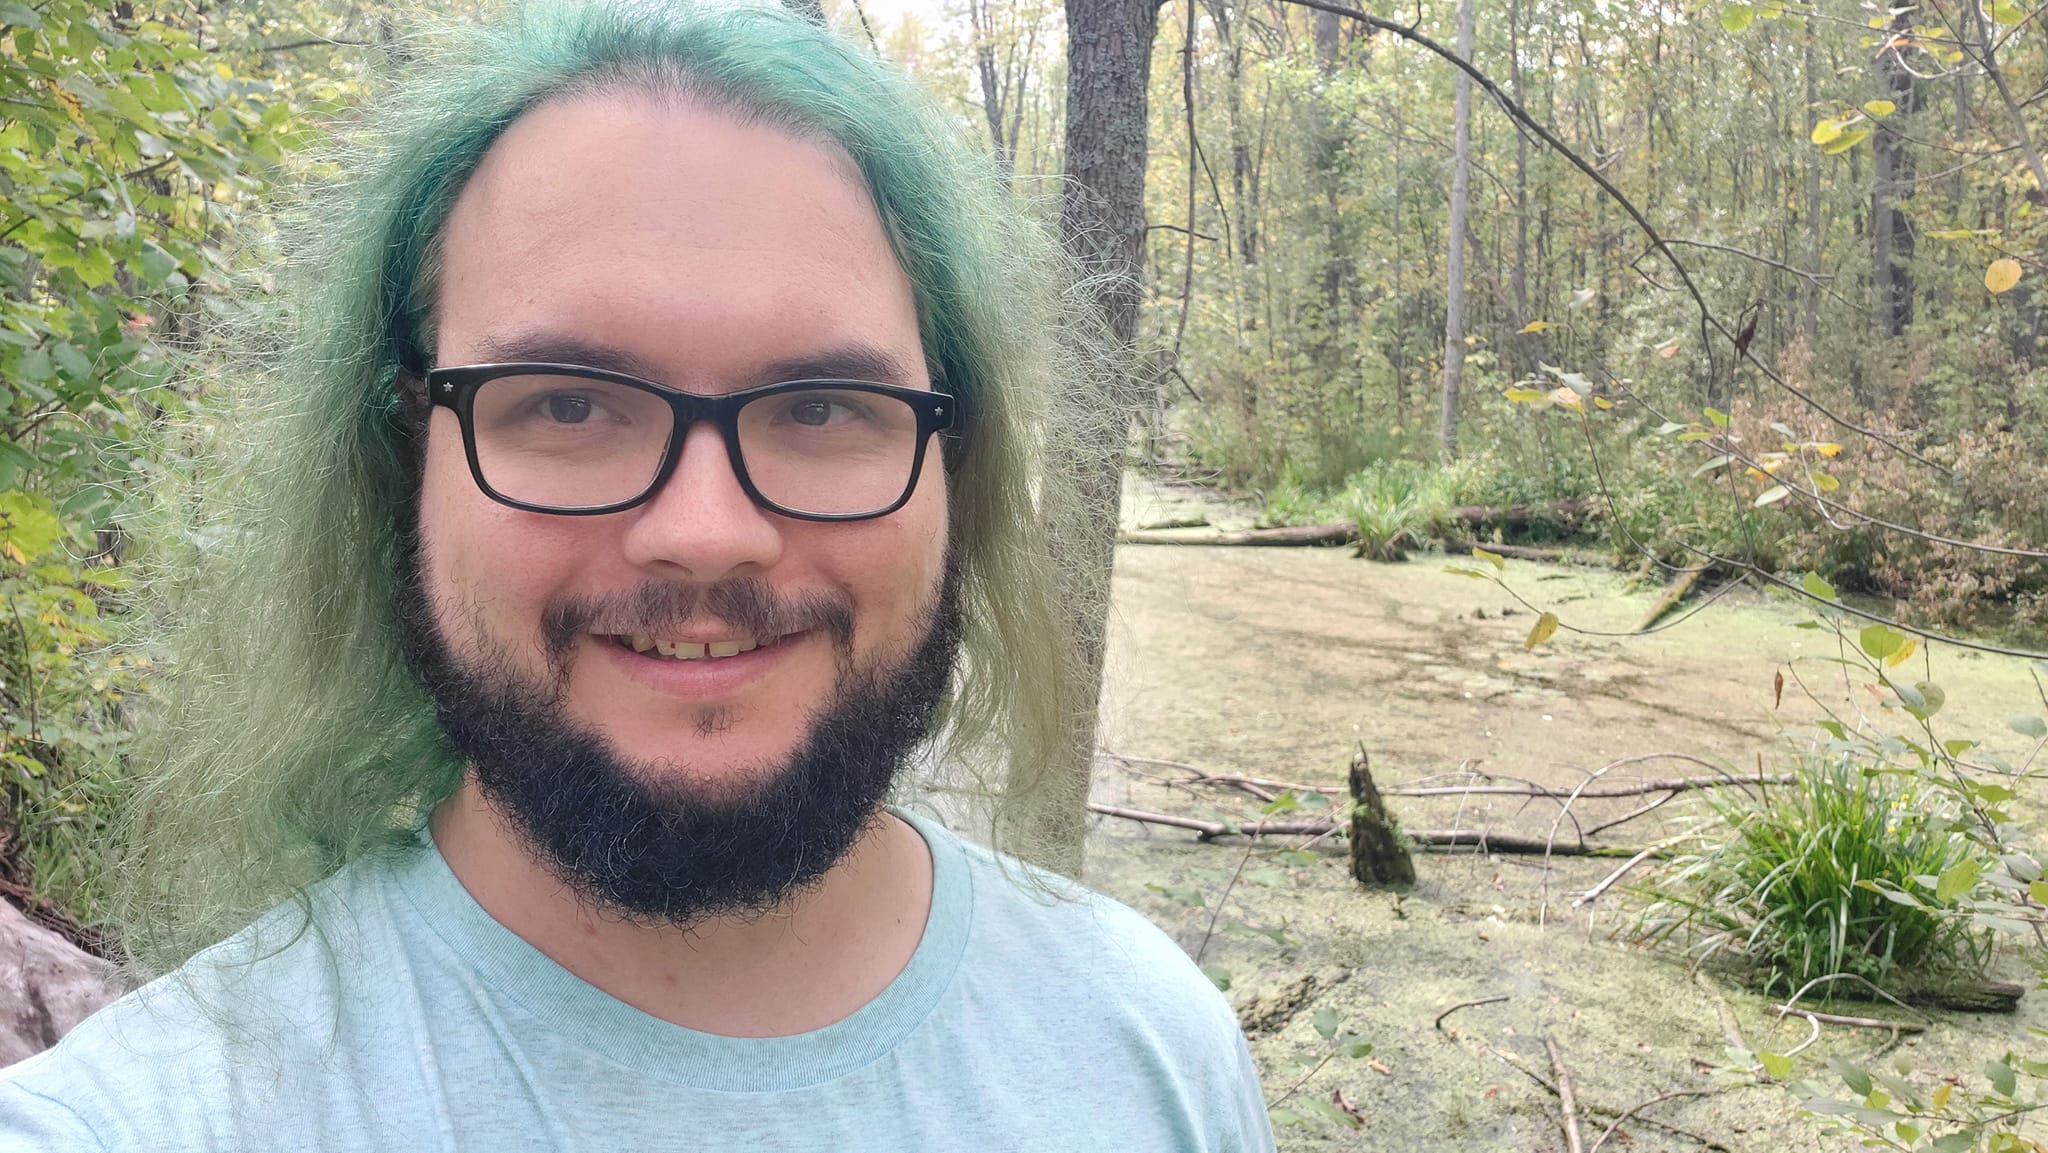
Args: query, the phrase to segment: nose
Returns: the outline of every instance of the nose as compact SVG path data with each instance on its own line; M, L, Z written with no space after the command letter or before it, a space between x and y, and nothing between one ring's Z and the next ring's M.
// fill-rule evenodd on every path
M739 483L738 475L718 428L702 421L685 432L681 454L673 473L647 502L626 514L634 518L623 540L627 559L638 566L670 570L670 575L706 585L728 577L757 575L780 560L783 543L781 519L754 503Z

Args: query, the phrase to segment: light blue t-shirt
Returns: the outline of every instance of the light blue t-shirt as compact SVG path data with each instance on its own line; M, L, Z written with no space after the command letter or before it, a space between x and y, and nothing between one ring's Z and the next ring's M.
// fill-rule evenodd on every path
M1132 910L1076 887L1058 902L1015 882L996 857L919 818L910 818L932 850L935 889L926 930L907 967L870 1004L823 1030L755 1040L695 1032L643 1013L581 981L492 919L457 881L429 840L399 856L357 862L310 891L319 931L284 940L298 913L288 905L184 967L88 1018L52 1050L0 1071L0 1151L489 1151L804 1151L1025 1150L1133 1153L1272 1150L1272 1137L1248 1051L1229 1007L1178 946Z

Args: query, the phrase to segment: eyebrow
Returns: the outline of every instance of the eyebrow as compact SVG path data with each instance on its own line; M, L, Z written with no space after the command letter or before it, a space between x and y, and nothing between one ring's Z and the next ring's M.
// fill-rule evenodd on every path
M475 350L482 363L532 362L577 365L630 375L665 384L662 372L653 363L621 347L542 332L486 334L475 342ZM902 359L876 345L855 341L838 347L775 360L752 372L739 386L748 387L799 380L846 379L905 385L912 384L912 372Z

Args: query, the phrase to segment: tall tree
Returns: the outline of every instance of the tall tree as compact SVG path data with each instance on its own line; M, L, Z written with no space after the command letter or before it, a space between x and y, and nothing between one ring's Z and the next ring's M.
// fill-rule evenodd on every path
M1097 699L1105 650L1108 592L1121 492L1121 471L1132 416L1142 393L1131 371L1143 282L1149 79L1160 0L1066 0L1068 63L1062 230L1071 254L1089 279L1108 334L1122 356L1109 392L1073 407L1070 443L1079 451L1068 476L1074 508L1050 508L1064 601L1086 675L1083 700ZM1081 867L1086 794L1094 751L1096 717L1092 714L1078 719L1067 761L1049 795L1031 799L1023 819L1033 823L1025 843L1046 847L1052 859L1040 863L1072 873Z
M1457 80L1454 120L1454 167L1449 209L1445 337L1440 428L1440 451L1446 460L1454 459L1458 452L1459 397L1465 357L1465 282L1464 271L1471 164L1471 79L1461 72ZM1460 57L1471 60L1475 30L1474 0L1459 0L1456 51Z

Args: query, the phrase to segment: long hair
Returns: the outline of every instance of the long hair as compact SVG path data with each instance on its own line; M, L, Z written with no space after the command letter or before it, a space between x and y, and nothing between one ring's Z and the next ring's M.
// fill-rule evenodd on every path
M949 472L951 546L961 570L964 641L933 757L949 787L982 802L983 836L1035 827L1003 813L1050 794L1076 719L1094 704L1079 699L1068 607L1058 603L1043 510L1060 507L1069 467L1042 467L1049 412L1098 385L1104 359L1087 353L1089 317L1050 237L1011 202L988 164L908 78L820 28L771 7L547 0L483 25L444 29L410 42L390 97L372 107L328 168L347 174L306 192L287 229L285 286L263 306L221 391L184 438L194 457L171 493L148 574L149 648L163 675L127 771L134 785L109 890L130 962L145 974L165 970L353 860L400 844L460 782L464 768L444 747L430 703L404 666L391 610L394 574L417 501L417 417L400 405L401 377L430 360L440 233L453 201L492 143L520 115L544 101L585 93L640 90L697 102L842 150L859 170L913 289L933 383L960 396L967 425ZM1015 834L998 846L1029 859L1040 852Z

